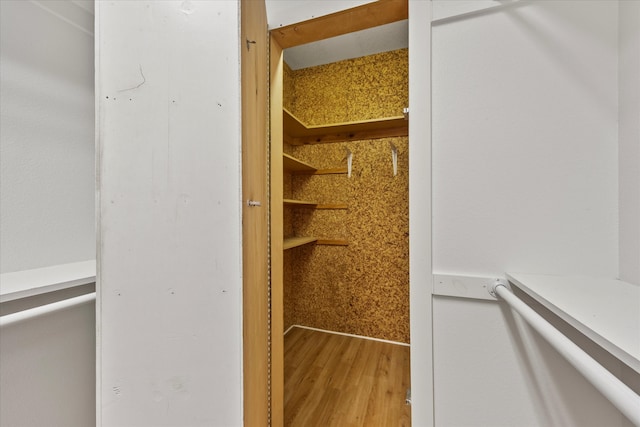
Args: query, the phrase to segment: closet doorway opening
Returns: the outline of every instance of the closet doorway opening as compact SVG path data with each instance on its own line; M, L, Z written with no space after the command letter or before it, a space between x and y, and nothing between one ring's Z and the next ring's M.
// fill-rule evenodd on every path
M410 425L409 294L408 118L405 109L408 105L407 1L380 1L270 31L270 199L271 261L271 425L299 426L380 425ZM373 41L377 34L383 34L378 43Z

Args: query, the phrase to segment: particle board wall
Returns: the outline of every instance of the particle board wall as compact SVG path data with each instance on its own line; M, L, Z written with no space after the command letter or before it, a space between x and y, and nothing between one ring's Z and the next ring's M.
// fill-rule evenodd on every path
M289 66L284 62L283 73L283 107L291 112L294 108L295 90L293 72Z
M290 100L294 114L308 125L318 125L402 115L402 109L408 106L408 49L401 49L394 51L381 53L309 68L291 71L294 88L293 99Z
M393 138L301 146L297 147L285 146L285 151L322 169L346 166L347 149L353 153L352 174L297 176L285 179L285 197L324 203L341 203L349 205L347 209L321 210L289 207L285 217L285 232L322 238L348 240L349 246L308 245L288 251L285 257L285 327L295 324L409 343L408 186L408 137ZM285 73L285 106L289 106L294 114L310 125L369 119L400 115L407 105L407 50L405 49ZM398 175L394 177L390 142L398 148Z

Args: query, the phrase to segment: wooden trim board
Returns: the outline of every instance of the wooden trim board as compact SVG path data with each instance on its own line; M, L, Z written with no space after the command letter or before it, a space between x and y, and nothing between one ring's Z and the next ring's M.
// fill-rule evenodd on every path
M298 23L271 30L272 36L282 49L296 46L374 27L406 19L408 18L408 0L378 0L378 1Z
M284 421L284 292L283 288L284 276L284 267L283 240L280 236L284 236L283 223L283 202L284 197L283 180L283 162L286 157L283 153L283 81L284 65L282 48L278 44L276 40L271 35L270 40L270 67L269 71L270 93L270 179L271 242L271 336L270 379L271 389L270 398L271 414L270 425L276 427L282 426Z
M244 424L248 426L269 425L269 403L267 399L269 390L268 317L269 298L267 290L268 278L268 232L267 184L267 134L268 130L267 113L267 58L268 46L266 12L264 1L242 0L240 5L241 11L241 39L254 41L247 49L241 49L242 155L242 176L243 200L263 201L264 207L250 207L244 202L242 212L243 226L243 390L244 398L243 402Z

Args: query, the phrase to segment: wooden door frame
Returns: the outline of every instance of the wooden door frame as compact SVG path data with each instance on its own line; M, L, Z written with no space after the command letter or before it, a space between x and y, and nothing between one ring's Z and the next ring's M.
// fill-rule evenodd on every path
M281 427L284 422L284 358L283 279L284 275L283 266L283 181L282 164L283 142L283 49L325 39L394 22L408 18L408 0L378 0L378 1L272 30L270 34L269 72L270 114L270 183L271 277L271 316L270 401L271 427Z
M268 158L267 59L268 45L266 11L264 0L240 0L241 37L240 41L241 57L242 179L243 310L243 417L245 426L269 426L269 323L268 264L269 260L268 223Z

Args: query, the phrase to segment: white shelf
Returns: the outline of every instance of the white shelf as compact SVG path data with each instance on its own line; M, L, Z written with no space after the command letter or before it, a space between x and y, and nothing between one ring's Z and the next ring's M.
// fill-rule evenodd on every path
M506 274L512 285L522 290L634 370L640 374L640 286L614 279L576 276L562 276L527 274Z
M0 302L4 302L60 290L95 282L96 278L96 260L86 261L52 266L43 268L0 274Z

